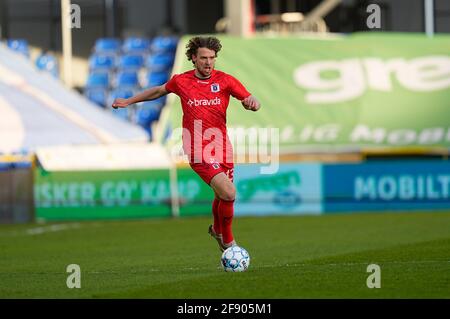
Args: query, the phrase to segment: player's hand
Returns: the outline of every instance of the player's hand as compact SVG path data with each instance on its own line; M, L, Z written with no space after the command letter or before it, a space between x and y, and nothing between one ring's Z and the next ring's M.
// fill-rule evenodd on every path
M130 105L128 99L118 98L117 99L116 98L112 104L112 107L115 109L120 108L124 108Z
M253 111L258 111L260 108L260 104L258 100L254 97L252 96L250 96L246 98L241 102L245 109Z

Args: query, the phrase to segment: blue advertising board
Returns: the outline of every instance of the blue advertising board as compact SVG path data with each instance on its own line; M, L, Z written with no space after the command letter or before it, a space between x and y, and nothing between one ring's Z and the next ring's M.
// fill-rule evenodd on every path
M322 166L323 178L324 212L334 212L386 210L406 210L439 209L450 208L450 163L446 161L431 160L417 161L378 161L359 164L327 164Z
M235 182L237 193L237 197L235 209L236 216L243 215L269 215L292 214L320 214L322 209L321 180L321 164L280 164L278 171L272 174L261 174L262 165L250 164L240 164L235 167Z

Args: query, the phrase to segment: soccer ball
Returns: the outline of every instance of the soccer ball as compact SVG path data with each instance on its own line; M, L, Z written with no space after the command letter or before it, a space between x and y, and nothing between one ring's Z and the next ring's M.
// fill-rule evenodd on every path
M244 248L237 246L232 246L224 251L221 257L221 262L223 267L226 272L242 272L247 270L250 264L250 257L248 252Z

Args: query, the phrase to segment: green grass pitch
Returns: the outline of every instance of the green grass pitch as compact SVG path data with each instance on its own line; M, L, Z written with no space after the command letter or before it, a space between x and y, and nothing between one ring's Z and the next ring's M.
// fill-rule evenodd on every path
M242 273L225 273L219 266L220 254L216 242L206 232L211 219L205 217L165 220L102 221L35 225L0 225L0 298L7 298L278 298L450 298L450 212L427 212L413 213L398 212L390 213L341 214L321 216L241 217L234 219L235 238L252 255L249 271ZM68 289L66 285L67 274L66 267L70 264L78 264L81 269L81 288ZM368 289L366 283L368 277L367 266L373 263L381 266L381 288Z

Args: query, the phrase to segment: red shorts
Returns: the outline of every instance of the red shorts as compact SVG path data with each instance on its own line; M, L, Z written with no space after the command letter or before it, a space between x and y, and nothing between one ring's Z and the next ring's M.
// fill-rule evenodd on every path
M195 172L209 185L213 177L218 174L222 172L233 182L233 178L234 164L232 163L209 163L203 162L201 163L190 163L190 165Z

